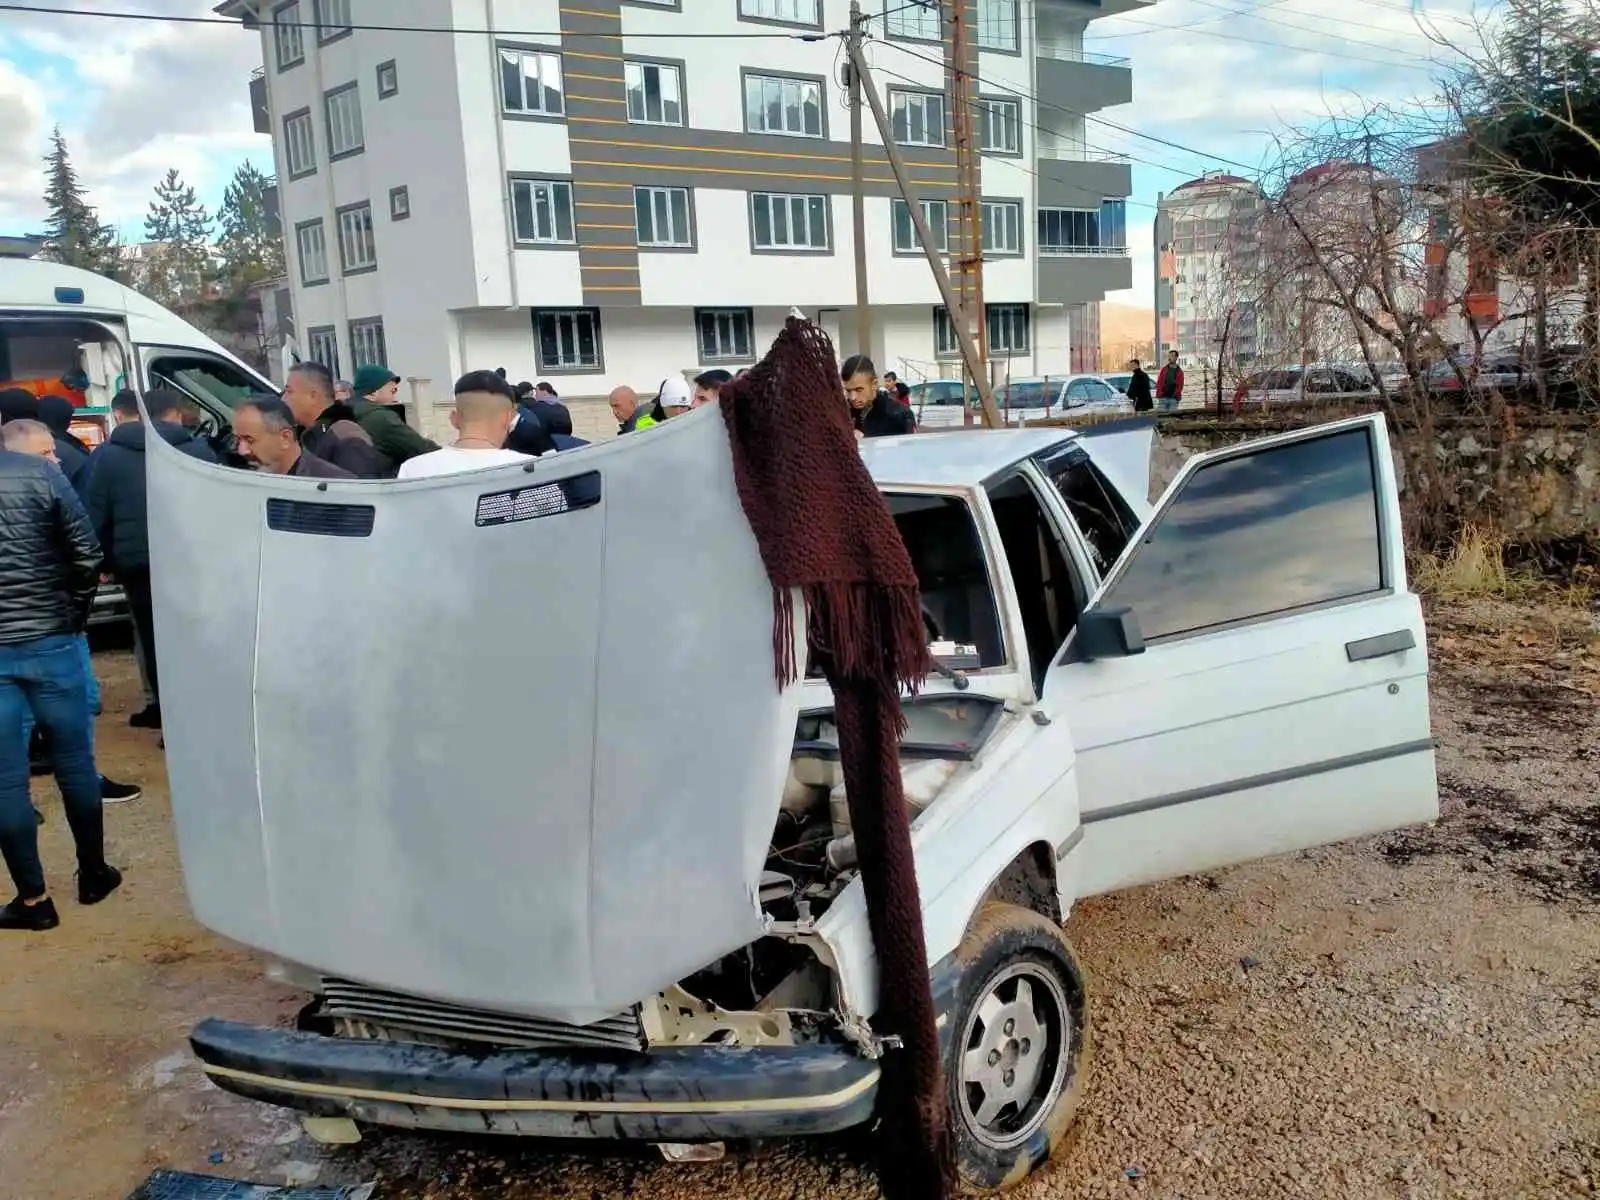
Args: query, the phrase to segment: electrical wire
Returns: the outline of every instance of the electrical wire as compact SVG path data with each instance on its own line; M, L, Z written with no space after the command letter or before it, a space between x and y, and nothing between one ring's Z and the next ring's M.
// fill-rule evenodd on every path
M10 12L189 25L215 25L241 28L241 19L213 15L205 16L63 8L45 5L5 2L0 4L0 12ZM528 30L465 28L444 26L391 25L353 22L337 28L376 32L532 38L563 38L562 30ZM816 30L790 32L764 31L712 32L627 33L628 39L693 40L781 40L820 41L840 35ZM302 20L259 22L264 26L283 28L318 29L330 23Z
M1225 33L1189 25L1184 31L1195 35L1248 44L1260 45L1276 49L1313 53L1326 57L1372 64L1394 69L1407 69L1427 72L1433 70L1432 66L1384 60L1335 51L1293 46L1283 42ZM1174 27L1122 17L1115 18L1154 32L1168 32ZM1325 37L1336 36L1320 30L1309 30L1312 34ZM1101 34L1102 38L1116 37L1116 34ZM1359 43L1367 46L1372 43Z
M1280 27L1336 40L1358 46L1394 53L1405 53L1391 47L1342 34L1293 23L1274 15L1261 15L1258 10L1236 10L1210 0L1192 0L1197 3L1216 10L1225 15L1239 16L1257 20ZM1355 21L1342 14L1300 13L1304 17L1335 22L1342 26L1368 29L1387 34L1392 38L1399 32L1392 28ZM1395 66L1405 66L1410 64L1396 62Z

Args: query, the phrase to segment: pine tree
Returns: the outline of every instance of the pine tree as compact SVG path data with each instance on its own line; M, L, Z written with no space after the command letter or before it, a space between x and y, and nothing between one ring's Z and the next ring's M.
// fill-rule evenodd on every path
M237 170L225 193L218 213L219 243L225 274L233 287L242 287L284 274L284 247L280 234L274 230L269 208L269 195L275 187L275 180L263 174L246 161Z
M47 168L45 199L49 213L45 229L45 255L53 261L90 270L115 278L119 275L121 264L115 230L100 220L96 211L88 202L71 161L63 134L58 126L53 130L51 151L44 159Z
M211 220L192 187L183 183L176 169L171 169L157 186L145 222L146 241L160 244L153 255L143 284L151 296L169 307L191 308L203 299L214 275L210 244Z

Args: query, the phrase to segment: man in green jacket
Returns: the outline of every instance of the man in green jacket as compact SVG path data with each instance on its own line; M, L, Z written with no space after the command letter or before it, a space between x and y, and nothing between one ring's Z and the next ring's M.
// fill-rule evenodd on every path
M419 455L437 450L438 446L408 426L395 404L399 379L384 365L367 364L359 367L353 379L353 396L349 403L353 418L370 439L383 464L383 477L395 477L401 463Z

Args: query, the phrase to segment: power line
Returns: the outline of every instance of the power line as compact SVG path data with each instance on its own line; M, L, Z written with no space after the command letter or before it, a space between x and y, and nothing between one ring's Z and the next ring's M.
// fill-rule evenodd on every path
M60 8L46 5L0 2L0 11L186 25L219 25L240 28L243 23L238 19L213 15L201 16ZM352 23L337 28L377 32L558 39L565 36L561 30L522 30ZM821 41L840 35L818 31L798 32L739 32L627 33L628 39L693 40L782 40ZM259 22L264 27L319 29L328 23L302 20Z
M987 87L1033 102L1038 107L1055 110L1093 122L1132 136L1210 161L1236 167L1249 172L1256 172L1259 168L1220 155L1204 151L1080 111L1042 100L1030 93L1018 90L1010 85L987 79L965 71ZM919 52L899 42L890 41L881 43L910 56L943 68L947 64Z
M1196 35L1237 42L1264 46L1279 50L1288 50L1319 54L1325 57L1368 63L1395 69L1431 71L1433 67L1410 63L1403 63L1340 52L1289 45L1285 42L1224 33L1189 25L1183 31ZM1118 17L1122 21L1155 32L1167 32L1176 27ZM1311 29L1306 31L1318 36L1328 37L1334 36L1323 31ZM1118 36L1114 34L1100 35L1107 38ZM1249 12L1235 15L1250 16ZM1358 43L1366 46L1372 43Z
M1250 18L1281 27L1387 52L1402 53L1387 46L1333 32L1293 23L1275 15L1262 15L1256 10L1236 10L1217 3L1213 0L1194 0L1194 2L1215 9L1224 14ZM1313 19L1332 21L1344 26L1373 30L1393 37L1397 33L1394 29L1353 20L1343 15L1304 13L1298 15ZM1409 64L1395 63L1400 66Z

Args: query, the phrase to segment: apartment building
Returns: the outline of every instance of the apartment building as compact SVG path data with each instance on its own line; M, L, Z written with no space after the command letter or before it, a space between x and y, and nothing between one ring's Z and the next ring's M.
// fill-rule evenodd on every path
M265 68L254 85L258 128L272 134L300 351L347 375L358 362L385 361L427 401L447 399L451 379L468 369L504 366L512 379L549 378L565 396L602 396L617 383L652 389L668 372L753 363L795 306L852 346L854 289L848 108L838 72L848 0L229 0L216 10L259 29ZM1147 0L963 0L978 32L987 325L992 352L1011 375L1066 371L1096 325L1092 308L1107 291L1131 285L1123 205L1131 187L1128 164L1094 150L1083 114L1132 99L1129 63L1085 54L1082 37L1090 19L1141 6ZM916 196L942 246L953 237L955 168L946 85L948 30L938 10L899 0L867 0L873 38L869 53ZM955 373L956 340L868 115L866 235L875 358L909 378Z
M1221 352L1231 363L1244 364L1254 361L1259 351L1256 300L1253 294L1256 277L1256 217L1264 199L1258 185L1238 176L1218 173L1185 182L1160 199L1155 231L1157 243L1157 310L1162 354L1176 348L1184 364L1214 364Z

